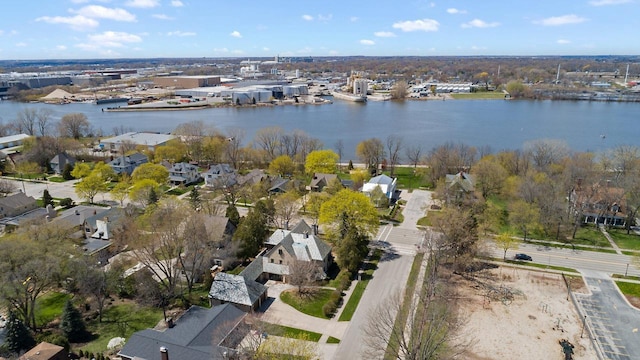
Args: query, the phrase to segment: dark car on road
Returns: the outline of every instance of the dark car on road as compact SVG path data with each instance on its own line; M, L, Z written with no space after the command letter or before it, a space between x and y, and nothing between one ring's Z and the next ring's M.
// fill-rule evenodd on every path
M517 260L521 260L532 261L532 257L526 254L522 253L518 253L515 255L515 259Z

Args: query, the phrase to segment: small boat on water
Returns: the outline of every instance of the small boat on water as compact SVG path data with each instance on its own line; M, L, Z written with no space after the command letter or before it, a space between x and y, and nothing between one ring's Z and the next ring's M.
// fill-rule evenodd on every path
M128 102L129 100L129 98L121 97L117 97L119 98L109 98L99 99L95 100L95 104L99 105L104 104L116 103L121 102Z
M367 96L365 95L359 95L346 93L334 90L331 94L335 98L348 101L355 102L360 102L362 103L367 101Z

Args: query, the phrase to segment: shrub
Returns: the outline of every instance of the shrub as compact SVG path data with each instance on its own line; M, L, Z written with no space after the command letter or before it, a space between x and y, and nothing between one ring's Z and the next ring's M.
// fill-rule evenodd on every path
M73 200L70 198L65 198L60 200L59 205L63 207L67 207L67 208L73 205Z
M322 307L323 314L328 317L333 317L334 314L337 308L337 306L335 302L330 300Z
M342 291L338 289L335 289L330 295L330 301L334 301L337 302L341 299L342 295Z

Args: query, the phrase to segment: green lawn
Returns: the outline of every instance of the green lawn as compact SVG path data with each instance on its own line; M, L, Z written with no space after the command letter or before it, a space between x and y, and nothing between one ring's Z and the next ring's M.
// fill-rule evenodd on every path
M432 226L431 217L427 216L420 218L417 223L417 225L422 226Z
M640 250L640 236L636 234L632 231L627 236L626 230L622 229L610 229L606 231L610 234L610 235L614 241L620 248L634 250Z
M303 339L308 341L317 342L321 339L322 334L310 331L294 328L277 324L269 323L267 326L267 333L274 336L278 336L296 339Z
M36 301L36 323L40 326L44 326L55 319L61 316L66 301L71 298L69 294L54 292L49 292L39 297Z
M640 297L640 284L630 283L620 281L616 281L616 283L621 292L625 295L631 296Z
M52 182L61 183L68 181L69 180L65 180L63 177L59 176L51 176L47 178L47 180Z
M457 93L451 94L451 97L455 99L487 99L502 100L505 98L505 94L501 92L487 91L482 92L464 93Z
M322 308L329 298L333 290L327 289L314 289L312 293L301 298L296 291L292 291L282 292L280 296L281 300L287 304L293 307L297 310L305 314L324 319L329 319L323 314Z
M88 324L88 330L97 337L94 340L80 348L84 351L97 352L101 352L106 351L109 340L115 337L123 337L128 339L134 332L153 327L164 317L161 309L153 308L140 307L134 304L120 304L105 309L102 323L98 323L97 319Z
M397 187L400 189L406 189L431 188L432 184L429 180L428 173L429 169L425 168L418 168L414 169L413 167L405 166L395 167L394 173L394 177L397 177ZM383 171L383 174L390 175L390 171Z
M362 280L359 280L356 285L338 320L339 321L350 321L358 306L364 292L377 267L381 254L381 250L376 250L376 251L367 264L365 264L364 273L362 276Z
M329 337L326 342L326 343L331 344L336 344L340 343L340 339L334 338L336 337L329 336Z
M611 245L606 238L596 227L592 226L582 226L577 230L575 238L573 242L577 244L589 245L603 247L611 247Z

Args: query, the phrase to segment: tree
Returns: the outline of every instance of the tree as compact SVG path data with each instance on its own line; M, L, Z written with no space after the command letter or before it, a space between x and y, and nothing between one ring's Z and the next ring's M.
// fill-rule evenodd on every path
M498 234L495 239L496 245L504 251L503 256L503 260L506 260L506 254L509 249L517 250L520 240L515 237L509 232L503 232Z
M225 211L225 217L227 217L232 224L237 227L240 221L240 216L238 211L235 205L230 203L227 207Z
M370 172L364 169L356 169L358 170L353 170L350 172L352 181L354 182L354 188L357 189L361 188L365 182L369 180L371 176Z
M36 124L39 136L44 137L48 132L50 125L50 121L52 114L52 110L48 108L42 108L37 111L36 117Z
M76 163L72 171L71 170L71 174L74 178L79 179L83 178L87 176L91 173L91 167L86 163L82 162L80 163Z
M235 169L239 169L241 155L242 153L242 142L245 136L245 130L241 128L232 128L227 131L227 145L225 148L225 155L227 159L232 165Z
M70 180L74 179L72 172L74 167L70 164L69 163L65 163L62 173L62 178L65 180Z
M159 162L163 160L169 161L171 163L175 163L185 161L187 155L188 149L186 145L179 139L171 139L165 145L157 147L155 151L154 157L156 162Z
M408 93L408 85L406 81L402 80L395 82L390 92L391 98L395 100L403 100L407 97Z
M384 158L385 152L384 146L381 140L376 138L370 138L372 139L365 140L359 143L356 148L356 154L365 165L369 168L374 169L377 171L382 160Z
M434 217L434 228L440 233L441 249L447 255L453 257L453 263L455 271L465 271L470 263L475 258L478 248L478 240L477 221L472 210L458 207L448 207Z
M346 235L347 229L352 228L356 229L358 233L367 236L375 234L379 226L379 218L376 210L368 197L362 193L353 191L348 189L344 189L339 192L321 205L319 218L319 222L328 226L329 229L328 233L334 242L337 242Z
M338 156L338 164L341 171L341 166L344 150L344 144L342 139L338 139L335 143L334 145L336 152Z
M36 345L35 340L29 330L22 321L18 318L13 310L10 309L6 325L6 345L8 350L14 353L21 353L22 351L30 349Z
M266 157L266 160L270 162L278 156L278 150L280 146L280 141L283 133L283 129L279 127L269 127L258 130L254 138L254 142L263 152Z
M92 266L83 262L79 262L78 265L79 269L76 273L78 277L79 288L81 293L93 297L97 304L98 318L99 322L102 322L104 306L109 297L115 292L119 277L122 275L117 266L111 266L108 270Z
M507 91L512 98L518 98L527 97L531 90L527 87L520 81L516 80L512 80L507 83L506 88Z
M8 181L10 180L0 179L0 195L5 196L14 192L18 189L14 182Z
M322 269L318 265L312 261L296 260L288 264L289 274L287 277L288 283L298 288L298 293L302 295L306 295L306 288L315 283Z
M153 180L157 184L164 184L168 181L169 177L169 172L164 166L157 164L149 163L145 163L135 168L132 174L133 181L137 183L139 181L145 179Z
M387 208L389 205L389 200L386 195L382 190L380 186L378 185L371 191L370 196L371 200L377 209L378 208Z
M128 195L131 187L130 178L124 174L119 182L115 184L115 186L111 189L110 193L112 198L113 199L119 202L122 207L124 205L124 201Z
M101 161L95 164L91 174L94 174L102 179L106 183L110 182L114 179L115 179L117 175L116 174L112 167L105 163Z
M282 176L288 176L293 174L295 169L295 165L292 159L287 155L280 155L271 161L269 165L269 173L272 174Z
M160 187L154 180L148 179L144 179L134 182L129 191L129 198L133 201L145 206L150 204L151 197L152 191L155 195L156 201L160 192Z
M17 114L17 117L14 123L14 127L17 133L26 133L27 135L34 136L36 135L36 127L38 111L34 108L25 108Z
M78 309L73 306L71 300L67 300L63 309L63 312L61 316L61 320L60 327L64 334L70 342L79 342L83 341L86 337L86 329L84 321L82 315Z
M310 174L319 173L334 174L336 171L336 166L339 160L339 155L331 150L317 150L309 153L307 156L305 163L305 169L306 173Z
M43 192L43 198L42 196L43 206L46 208L48 204L49 205L53 206L53 199L48 190L46 188Z
M58 126L60 135L63 137L70 137L76 139L78 139L83 136L89 132L90 124L85 114L79 113L71 113L63 116Z
M414 145L407 147L405 150L405 154L407 158L413 165L415 169L420 161L423 150L421 145Z
M475 176L475 188L481 192L482 196L486 199L490 196L497 194L500 192L507 177L507 172L496 160L493 156L490 155L483 158L475 165L471 168L471 174Z
M275 211L275 217L276 225L281 228L286 228L293 218L299 208L298 201L300 197L295 191L289 191L285 193L278 195L274 201Z
M388 153L389 159L389 165L391 169L390 174L393 177L395 170L395 166L400 163L401 157L400 153L402 148L402 138L396 135L391 134L387 137L386 141L386 145Z
M349 271L351 273L355 273L358 269L360 264L367 254L368 250L369 237L365 234L359 232L357 228L349 224L345 220L344 225L346 225L344 235L337 244L334 249L336 256L336 262L340 269Z
M190 192L189 195L189 202L191 206L194 210L198 210L200 208L202 200L199 193L197 186L194 186Z
M84 178L76 184L75 189L76 194L81 197L87 199L90 203L94 203L94 197L100 192L107 192L107 185L101 177L96 174L92 173L92 174Z
M540 228L540 212L538 207L534 204L528 203L522 200L516 200L509 205L509 223L523 232L525 242L529 233Z
M251 208L245 217L241 219L237 229L233 236L233 240L239 244L238 258L247 259L256 256L262 247L264 241L269 234L264 214L254 208Z

